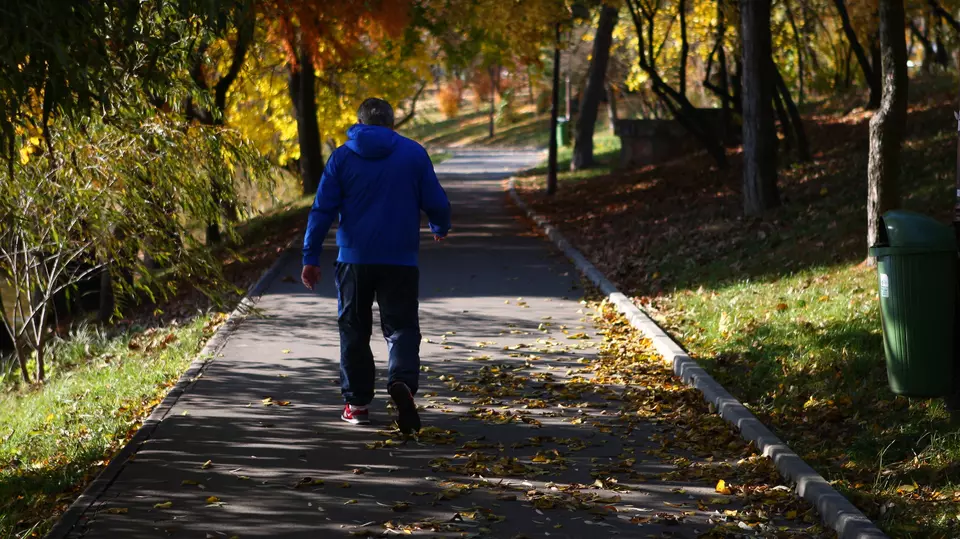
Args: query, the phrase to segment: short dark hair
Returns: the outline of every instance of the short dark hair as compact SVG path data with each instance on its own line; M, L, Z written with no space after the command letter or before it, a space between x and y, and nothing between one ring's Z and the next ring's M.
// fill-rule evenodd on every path
M390 104L385 100L371 97L366 99L360 106L357 113L358 119L361 124L387 127L392 128L394 125L394 111Z

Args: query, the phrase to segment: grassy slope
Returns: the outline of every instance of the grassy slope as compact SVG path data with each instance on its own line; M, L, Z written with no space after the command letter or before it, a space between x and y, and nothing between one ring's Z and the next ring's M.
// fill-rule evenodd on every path
M89 328L73 334L69 340L56 342L49 380L41 387L19 388L8 384L0 393L0 539L41 536L113 456L168 391L224 317L194 288L183 286L180 294L161 305L135 308L129 314L130 324L116 328L113 335L105 335ZM238 227L245 244L222 252L227 280L245 290L276 258L280 250L302 231L310 198L295 199ZM229 309L239 296L234 293L219 309Z
M785 206L761 219L743 219L739 208L740 158L731 151L731 168L719 172L703 154L658 166L594 177L590 182L568 177L552 202L539 192L543 177L528 179L526 195L538 210L551 216L578 247L626 292L637 297L707 368L819 471L829 478L894 537L960 537L960 468L954 463L960 452L960 433L950 424L940 401L912 400L892 395L886 385L874 271L859 265L865 256L865 181L868 115L855 112L846 116L815 115L808 118L807 127L815 156L812 164L782 164L780 183ZM952 92L934 90L918 97L914 85L903 159L903 206L950 221L955 150Z
M461 114L452 119L447 119L439 112L434 94L430 93L419 108L416 116L399 130L400 133L417 141L429 148L476 146L497 147L543 147L548 143L549 133L548 128L549 116L536 114L533 105L518 105L513 118L509 122L496 120L494 137L489 137L489 112L485 104L478 109L474 104L467 101L462 102Z

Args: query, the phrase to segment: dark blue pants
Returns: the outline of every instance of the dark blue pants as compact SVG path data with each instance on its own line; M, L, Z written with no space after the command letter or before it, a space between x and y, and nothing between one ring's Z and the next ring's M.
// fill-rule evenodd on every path
M336 274L338 293L338 321L341 347L340 370L341 391L346 403L359 406L368 404L373 400L375 381L375 366L370 344L372 332L372 306L375 298L380 308L382 331L388 347L388 386L395 382L404 382L415 394L418 388L420 362L419 353L421 338L418 313L418 297L419 269L411 266L338 263Z

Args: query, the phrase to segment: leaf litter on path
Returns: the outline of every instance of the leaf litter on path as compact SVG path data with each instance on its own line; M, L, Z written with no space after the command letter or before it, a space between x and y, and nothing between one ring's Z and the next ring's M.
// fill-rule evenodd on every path
M460 430L428 426L416 438L404 438L395 430L377 431L387 439L365 444L369 450L428 450L431 492L415 487L410 496L426 496L426 507L457 509L457 518L446 522L419 518L420 504L401 506L406 518L383 521L378 529L367 526L361 532L370 537L444 530L473 536L514 537L511 516L531 510L532 523L551 531L555 525L571 530L583 525L603 527L608 534L642 534L647 526L695 526L706 537L834 537L833 532L823 530L813 509L785 486L769 459L762 457L708 407L699 393L674 376L653 351L651 345L605 304L591 304L600 314L586 317L597 325L594 332L584 330L561 342L542 338L540 343L523 343L523 347L551 348L554 353L576 353L563 360L573 366L564 371L549 371L524 357L509 357L514 343L480 363L466 363L454 374L444 374L434 379L440 389L426 392L432 399L473 404L456 412L454 419L467 424ZM490 532L479 532L471 517L479 517ZM503 442L503 435L512 439L522 432L519 441ZM650 440L638 439L638 433L650 432ZM381 502L393 507L396 499Z

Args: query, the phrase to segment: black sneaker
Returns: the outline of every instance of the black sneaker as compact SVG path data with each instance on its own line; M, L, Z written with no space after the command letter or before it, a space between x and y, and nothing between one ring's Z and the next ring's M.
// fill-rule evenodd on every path
M398 410L398 416L397 423L400 431L404 434L410 434L418 432L421 427L421 423L411 391L405 383L401 382L395 382L387 390L395 403Z

